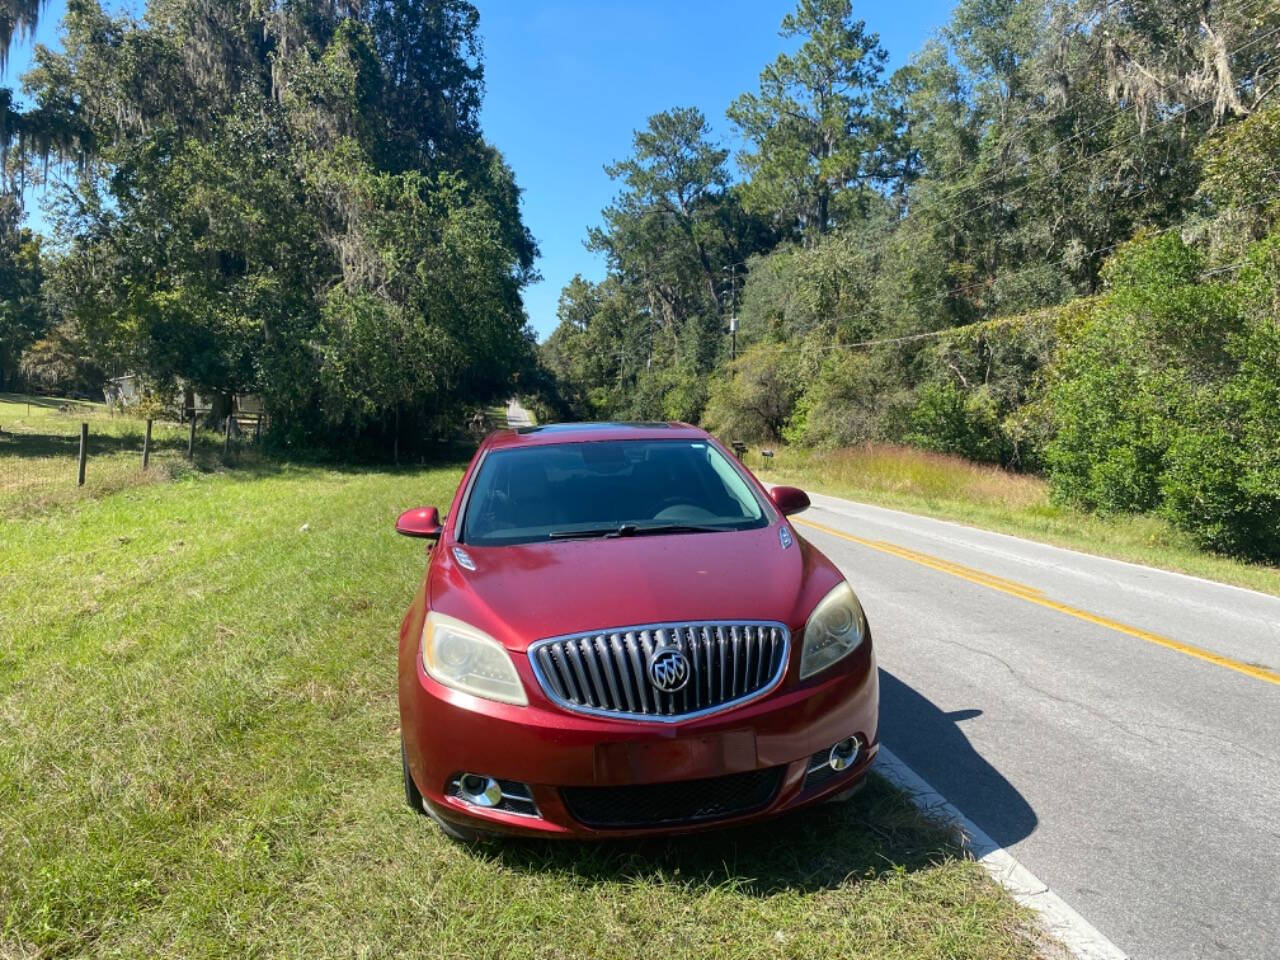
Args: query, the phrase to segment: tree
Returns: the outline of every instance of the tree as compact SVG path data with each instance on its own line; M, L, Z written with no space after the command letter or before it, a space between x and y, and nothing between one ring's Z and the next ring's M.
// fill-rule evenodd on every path
M716 215L725 199L729 176L725 165L729 151L712 146L706 118L697 108L679 108L650 116L647 129L634 133L634 155L605 167L606 174L624 184L624 191L604 213L606 229L591 232L591 245L610 255L619 270L642 272L654 255L655 240L667 249L668 263L677 270L695 269L710 303L718 305L718 278L714 275L709 247L722 241Z
M1280 25L1280 10L1274 3L1242 4L1224 0L1132 0L1119 9L1107 0L1081 0L1076 15L1093 18L1096 25L1090 34L1100 51L1107 70L1108 92L1113 101L1132 103L1146 121L1171 101L1185 105L1204 102L1214 118L1248 115L1279 90L1274 73L1276 44L1267 41Z
M34 34L41 10L48 0L0 0L0 73L7 70L10 49L15 37L24 40ZM13 109L11 89L0 87L0 154L6 162L8 151L25 131L23 114ZM0 163L0 179L8 180L7 163Z
M876 34L867 32L865 22L852 19L851 0L801 0L796 11L783 18L780 36L805 38L795 55L782 54L760 74L760 92L743 94L729 107L728 116L750 144L739 156L739 163L750 178L744 199L749 209L773 216L782 228L796 231L808 242L861 214L875 190L892 180L898 170L899 157L893 135L894 124L876 103L884 89L882 77L887 56Z
M41 298L44 269L40 238L27 229L17 227L16 222L22 213L14 196L0 196L0 390L15 390L20 374L19 363L24 350L44 333L48 325Z
M742 210L738 193L729 187L728 151L713 144L705 116L695 108L678 108L651 116L645 128L634 133L632 155L605 168L621 185L621 192L603 213L604 225L589 231L588 246L607 255L613 286L601 304L600 321L586 319L584 328L594 332L605 326L620 332L624 342L606 349L617 357L619 368L607 375L631 388L618 391L600 382L599 400L617 395L620 405L613 414L640 417L697 418L705 401L705 377L722 353L731 273L750 253L773 240L766 226ZM558 339L573 343L568 330ZM578 292L566 288L571 304ZM577 339L600 346L595 337Z
M262 393L278 439L312 445L349 437L388 440L395 430L420 439L466 404L506 395L532 355L520 294L534 274L535 245L519 216L519 192L511 170L480 134L478 114L483 87L475 7L463 0L385 0L369 5L260 5L241 0L152 0L144 20L109 16L92 0L71 0L62 55L42 48L28 80L39 109L81 129L93 149L82 165L66 167L68 186L59 199L58 231L67 251L55 272L61 303L106 366L143 374L162 387L183 384L217 398L216 417L234 392Z

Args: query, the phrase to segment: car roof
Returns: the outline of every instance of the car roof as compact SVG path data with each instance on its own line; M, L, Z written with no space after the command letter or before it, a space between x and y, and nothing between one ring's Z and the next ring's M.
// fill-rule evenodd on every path
M504 448L599 441L636 440L705 440L709 437L705 431L686 423L672 422L599 422L559 423L495 431L486 439L485 446L489 448Z

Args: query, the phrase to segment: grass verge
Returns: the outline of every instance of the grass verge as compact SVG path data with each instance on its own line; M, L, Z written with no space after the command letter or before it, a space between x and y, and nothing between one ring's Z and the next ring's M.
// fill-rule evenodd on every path
M198 429L193 461L186 460L189 425L160 420L153 421L148 470L141 469L145 420L112 412L103 404L0 393L0 518L28 515L87 499L95 499L124 489L175 479L198 469L207 470L221 465L222 437L215 432ZM85 485L79 487L77 475L80 423L90 425ZM252 461L256 455L237 442L235 456Z
M464 849L404 807L399 778L394 639L400 615L423 569L421 546L392 534L394 516L408 505L446 502L459 476L456 468L371 472L265 466L253 471L194 474L0 522L0 956L178 957L674 957L1031 958L1042 949L1024 913L900 794L877 780L853 803L790 818L769 827L677 841L590 846L516 843Z
M1280 568L1240 562L1201 551L1189 538L1158 517L1146 515L1100 516L1050 503L1048 484L1041 478L1009 472L956 457L888 444L826 451L779 447L768 466L756 449L747 454L748 465L769 482L793 484L814 491L956 521L1100 555L1140 563L1280 595Z

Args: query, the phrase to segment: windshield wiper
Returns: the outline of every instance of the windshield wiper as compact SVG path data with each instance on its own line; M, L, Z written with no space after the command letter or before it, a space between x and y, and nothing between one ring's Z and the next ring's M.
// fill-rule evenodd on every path
M622 523L615 526L569 530L550 531L547 535L549 539L575 539L612 538L674 533L719 532L732 528L722 526L702 525L682 523L663 523L641 526L634 523Z
M734 528L721 525L705 525L673 522L636 527L630 535L639 536L658 534L681 533L714 532L722 532Z
M552 531L547 534L549 539L602 538L611 538L635 535L637 529L634 524L623 523L617 525L602 527Z

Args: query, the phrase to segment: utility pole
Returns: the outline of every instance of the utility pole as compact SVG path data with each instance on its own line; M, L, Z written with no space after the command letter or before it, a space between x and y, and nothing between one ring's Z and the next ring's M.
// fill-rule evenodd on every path
M731 361L736 359L736 335L738 327L738 319L736 315L736 263L725 267L723 272L728 272L730 276L730 295L729 316L727 330L731 337Z

